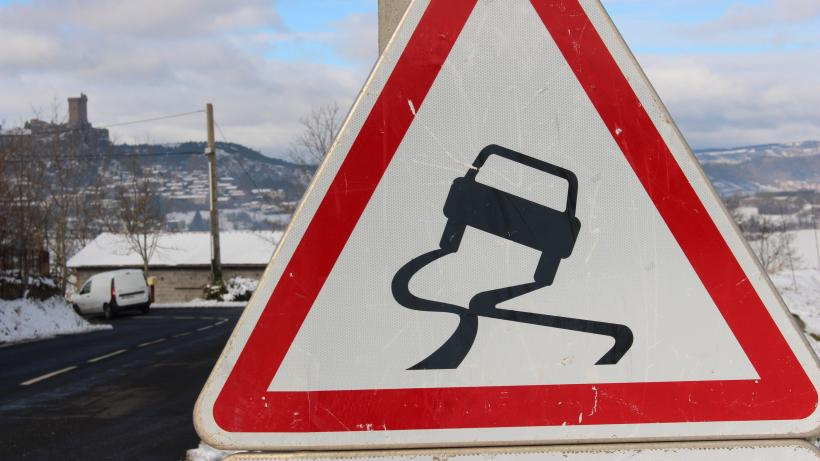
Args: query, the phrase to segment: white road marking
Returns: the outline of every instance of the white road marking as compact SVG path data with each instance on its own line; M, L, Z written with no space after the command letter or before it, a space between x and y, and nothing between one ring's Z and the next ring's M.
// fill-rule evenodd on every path
M20 383L19 386L27 386L78 368L75 364L34 378ZM121 349L110 353L87 360L87 363L93 363L127 352L127 349ZM136 346L139 348L145 347L165 341L168 338L158 338L160 339L142 343ZM226 323L229 319L223 319L216 323L199 328L195 331L204 331L213 327ZM187 331L171 336L175 338L191 335L194 331ZM137 318L162 318L155 316L153 317L134 317ZM175 318L193 319L193 317L177 317Z
M123 353L127 351L127 349L121 349L116 351L97 357L87 360L87 363L93 363L112 357Z
M27 386L38 382L58 375L75 369L78 367L76 366L70 366L40 376L20 383L20 386Z
M166 340L166 338L161 338L159 339L147 342L142 343L136 346L139 348L140 348L155 344L162 342Z

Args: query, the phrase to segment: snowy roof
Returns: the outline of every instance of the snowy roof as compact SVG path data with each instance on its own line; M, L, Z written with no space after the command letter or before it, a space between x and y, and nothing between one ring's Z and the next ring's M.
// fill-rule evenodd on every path
M179 233L164 233L159 236L156 249L150 261L150 266L210 266L210 234L206 232L181 232ZM263 231L229 231L220 233L221 260L223 265L267 265L277 244L282 236L282 232ZM70 259L67 265L72 268L89 267L111 267L142 266L141 259L137 253L131 250L123 234L102 233Z

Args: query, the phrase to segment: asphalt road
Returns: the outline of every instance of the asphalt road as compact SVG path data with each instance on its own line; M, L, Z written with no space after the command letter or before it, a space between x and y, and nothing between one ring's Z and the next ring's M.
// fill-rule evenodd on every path
M192 411L196 399L241 312L238 308L153 309L147 316L126 314L112 321L113 329L22 344L0 347L0 460L184 460L186 450L197 446L199 439L192 425Z

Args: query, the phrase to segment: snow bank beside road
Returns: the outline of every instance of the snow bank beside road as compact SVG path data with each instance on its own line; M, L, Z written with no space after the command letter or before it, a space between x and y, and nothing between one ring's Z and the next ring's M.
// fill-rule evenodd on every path
M204 442L200 442L199 447L194 449L188 449L186 456L186 461L220 461L230 455L239 452L233 451L226 451L217 449L210 446Z
M8 343L47 338L59 335L84 333L94 331L112 329L111 325L93 325L75 313L71 306L63 299L59 297L53 297L43 301L30 299L0 300L0 343Z

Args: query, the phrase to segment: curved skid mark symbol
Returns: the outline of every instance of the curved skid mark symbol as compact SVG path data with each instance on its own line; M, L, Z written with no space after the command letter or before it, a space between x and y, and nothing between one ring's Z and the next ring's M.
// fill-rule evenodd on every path
M489 145L482 150L465 176L454 181L444 207L444 213L448 220L440 242L440 248L414 258L397 271L391 285L393 295L397 302L408 309L421 311L451 313L459 316L459 325L443 345L426 358L408 369L456 369L469 352L476 338L479 316L612 337L615 344L597 361L596 365L616 364L633 345L633 335L631 329L624 325L583 319L501 309L497 305L552 284L561 260L571 255L581 224L575 216L578 183L574 172L496 145ZM409 283L413 276L424 267L445 256L457 251L465 229L468 225L541 251L541 257L532 282L481 292L472 298L467 309L451 304L417 297L410 292ZM557 211L474 181L477 173L490 155L497 155L568 181L567 203L564 211Z

